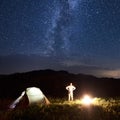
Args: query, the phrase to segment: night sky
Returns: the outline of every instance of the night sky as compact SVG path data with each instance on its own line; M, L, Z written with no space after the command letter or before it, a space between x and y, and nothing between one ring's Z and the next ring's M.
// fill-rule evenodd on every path
M120 77L120 0L0 0L0 74L9 74L17 72L24 72L34 70L48 69L61 70L66 70L73 73L80 73L91 74L100 77L113 77L117 78Z

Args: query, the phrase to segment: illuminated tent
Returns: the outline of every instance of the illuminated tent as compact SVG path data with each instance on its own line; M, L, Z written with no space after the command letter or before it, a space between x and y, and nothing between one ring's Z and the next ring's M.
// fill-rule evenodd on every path
M28 107L26 106L35 104L42 105L47 105L51 103L49 101L39 88L35 87L30 87L25 90L27 91L23 91L20 97L19 97L10 105L10 109L11 107L12 109L16 107L23 108Z

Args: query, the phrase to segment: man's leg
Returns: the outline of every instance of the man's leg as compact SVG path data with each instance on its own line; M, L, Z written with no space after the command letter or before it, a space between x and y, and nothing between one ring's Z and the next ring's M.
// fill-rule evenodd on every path
M73 93L71 93L71 99L73 102Z
M68 101L70 101L70 94L68 94Z

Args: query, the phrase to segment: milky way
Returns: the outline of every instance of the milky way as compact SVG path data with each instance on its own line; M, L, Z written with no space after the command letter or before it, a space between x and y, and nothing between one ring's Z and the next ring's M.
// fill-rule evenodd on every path
M57 4L56 5L54 9L54 11L52 16L51 25L50 25L48 30L47 31L46 38L44 44L45 42L46 49L45 54L55 54L59 53L60 54L64 54L69 55L70 51L71 44L70 41L71 33L70 28L72 27L71 24L72 20L71 20L72 15L72 11L74 11L75 10L77 5L78 5L78 0L73 0L75 1L71 0L65 1L64 0L62 1Z

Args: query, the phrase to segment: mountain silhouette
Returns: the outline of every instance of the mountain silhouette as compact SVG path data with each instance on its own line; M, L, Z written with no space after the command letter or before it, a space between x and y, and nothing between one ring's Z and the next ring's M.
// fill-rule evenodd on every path
M108 78L98 78L91 75L80 74L76 74L70 73L66 71L60 70L62 71L56 71L49 69L45 70L40 70L27 72L21 73L16 73L8 75L0 75L0 98L14 98L18 97L21 93L23 91L28 87L33 87L31 86L39 87L44 93L46 95L50 97L61 97L59 98L65 97L67 96L67 92L65 88L70 83L72 82L75 87L76 85L76 89L74 92L75 97L78 98L82 96L84 94L91 94L92 96L99 97L115 97L120 96L120 92L119 94L120 88L120 79Z

